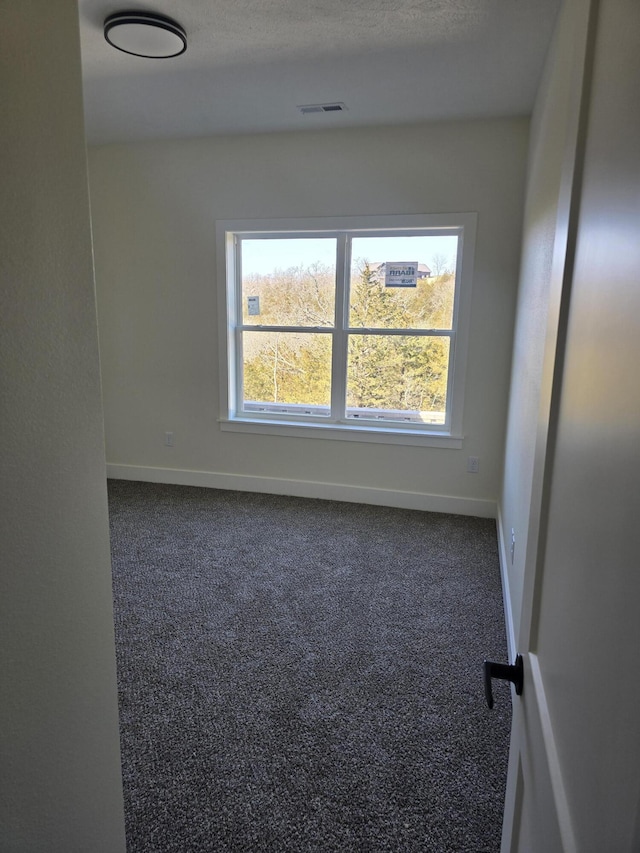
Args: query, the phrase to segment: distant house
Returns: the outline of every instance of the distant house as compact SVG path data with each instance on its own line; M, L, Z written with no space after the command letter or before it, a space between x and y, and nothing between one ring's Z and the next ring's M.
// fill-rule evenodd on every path
M376 277L384 280L386 268L386 262L369 262L369 268ZM418 272L417 277L419 280L428 278L432 276L432 271L425 263L418 263Z

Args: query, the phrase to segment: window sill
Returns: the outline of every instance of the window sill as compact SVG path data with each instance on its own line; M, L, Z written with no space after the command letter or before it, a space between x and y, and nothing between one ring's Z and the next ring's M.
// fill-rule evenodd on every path
M275 435L302 438L312 438L393 444L406 446L437 447L448 449L460 449L463 445L463 436L447 433L409 430L400 428L376 427L367 425L325 424L302 424L298 422L235 418L237 419L219 419L220 429L224 431L251 434Z

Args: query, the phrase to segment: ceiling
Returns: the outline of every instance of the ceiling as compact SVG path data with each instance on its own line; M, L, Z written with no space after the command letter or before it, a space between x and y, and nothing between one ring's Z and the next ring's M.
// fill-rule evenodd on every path
M420 122L431 120L524 115L531 111L543 63L561 0L158 0L152 3L115 3L110 0L79 0L80 23L87 137L94 144L147 139ZM107 14L133 9L162 13L176 19L188 33L188 52L172 59L144 59L128 55L107 45L101 27ZM301 116L298 105L344 101L347 112Z

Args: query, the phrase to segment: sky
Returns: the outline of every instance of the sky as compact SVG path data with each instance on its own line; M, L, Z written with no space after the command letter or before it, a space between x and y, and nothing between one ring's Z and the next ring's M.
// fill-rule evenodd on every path
M243 275L272 273L276 270L302 266L307 267L317 261L332 268L335 264L336 243L334 238L289 238L285 239L242 239L242 261ZM454 269L457 243L457 236L412 236L408 237L354 237L352 244L353 260L362 259L371 262L411 262L424 263L433 268L435 255L445 256L447 268Z

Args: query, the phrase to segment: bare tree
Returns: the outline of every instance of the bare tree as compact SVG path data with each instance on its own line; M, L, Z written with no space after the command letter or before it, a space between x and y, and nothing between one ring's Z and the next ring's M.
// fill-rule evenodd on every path
M433 275L437 276L441 276L447 272L447 259L445 255L441 253L437 253L433 255L431 263L431 267Z

